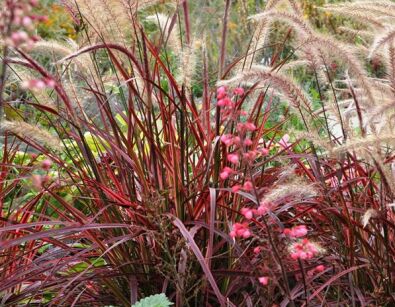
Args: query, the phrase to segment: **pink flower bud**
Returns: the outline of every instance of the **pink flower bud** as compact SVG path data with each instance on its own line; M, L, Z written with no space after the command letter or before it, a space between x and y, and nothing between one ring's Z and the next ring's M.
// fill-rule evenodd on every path
M37 89L42 90L40 89L45 89L46 85L44 81L40 80L36 80L34 87Z
M258 215L262 215L266 214L268 210L267 211L267 207L261 205L261 206L258 207L257 212Z
M220 139L222 143L223 143L227 146L228 146L232 145L233 141L232 138L234 137L230 134L226 134L222 135Z
M52 161L48 159L47 159L43 161L41 165L41 167L45 170L51 169L50 168L52 164Z
M265 286L268 285L269 279L268 277L264 276L260 277L258 279L261 284Z
M239 162L239 156L236 154L228 154L227 156L227 160L233 164L238 164Z
M242 95L244 94L244 89L239 87L240 88L236 88L234 91L234 94L237 95L241 96Z
M318 272L323 272L325 270L325 266L323 265L320 265L316 266L315 270Z
M226 166L220 174L220 178L223 180L227 179L229 176L233 171L231 168L227 167Z
M247 219L249 220L253 218L253 211L251 209L247 208L242 208L241 210L241 214Z
M244 236L242 237L246 239L249 238L251 236L251 232L249 230L245 230L242 236Z
M252 139L246 138L244 141L244 145L246 146L250 146L254 143L250 140Z
M249 131L255 131L256 129L256 128L255 124L254 124L250 122L246 122L244 125L245 129Z
M259 247L255 247L253 251L255 255L256 254L259 254L261 252L261 248L258 246Z
M253 185L251 181L246 181L243 186L243 190L248 191L254 190L253 189Z
M31 27L32 23L32 19L30 17L26 16L25 15L22 19L22 25L28 28Z
M37 190L41 190L43 186L44 181L45 181L43 176L37 174L33 174L31 177L32 184Z
M237 193L241 188L241 186L239 185L234 185L231 189L233 193Z
M46 86L51 88L55 87L55 83L56 85L55 81L49 78L45 80Z
M260 151L263 156L267 156L269 154L269 150L266 148L262 148Z
M226 87L222 86L218 88L217 91L217 99L222 99L226 97Z

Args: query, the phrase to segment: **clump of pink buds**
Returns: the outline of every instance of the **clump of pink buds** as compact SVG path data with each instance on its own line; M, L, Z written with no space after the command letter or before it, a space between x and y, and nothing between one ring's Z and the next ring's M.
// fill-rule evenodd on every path
M283 232L286 236L288 236L292 238L298 238L306 236L308 232L307 227L304 225L303 225L294 226L294 227L290 229L289 228L285 228Z
M236 95L240 96L244 95L244 89L239 87L233 90L235 91L233 93Z
M32 14L32 9L37 6L39 2L35 0L22 0L14 1L5 1L4 8L0 14L0 33L6 45L13 47L20 47L18 46L30 47L39 39L34 33L34 24L37 22L41 22L47 20L47 17Z
M311 242L307 239L306 238L302 240L303 241L293 243L290 247L289 249L291 258L295 260L299 259L303 260L307 260L311 259L316 256L319 252L319 249L317 245Z
M233 238L241 237L247 239L245 238L249 238L251 235L251 233L248 227L248 224L246 223L235 223L232 228L232 231L230 232L230 236Z
M27 80L22 82L22 87L26 89L33 90L42 90L46 88L53 88L55 85L55 81L51 79L47 78L43 78L45 79L37 79Z

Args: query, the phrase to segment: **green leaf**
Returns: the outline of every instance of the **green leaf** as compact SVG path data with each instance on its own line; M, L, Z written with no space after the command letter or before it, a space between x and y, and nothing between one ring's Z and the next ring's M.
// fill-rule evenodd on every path
M133 307L167 307L173 305L168 299L165 294L161 293L162 294L158 294L147 297L141 300L132 306Z

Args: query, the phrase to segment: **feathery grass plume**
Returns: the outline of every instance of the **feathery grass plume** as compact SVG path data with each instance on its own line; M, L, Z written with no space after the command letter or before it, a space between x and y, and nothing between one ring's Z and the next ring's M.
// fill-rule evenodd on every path
M273 86L277 90L284 94L286 98L293 106L298 108L302 106L308 110L312 110L311 101L305 93L303 89L291 78L280 73L272 71L270 68L262 66L255 65L249 70L241 73L230 79L217 82L220 87L222 85L235 86L240 83L244 84L247 82L255 83L258 82Z
M53 56L55 58L56 64L63 64L62 58L63 59L77 51L81 47L74 40L68 39L63 42L54 41L54 40L49 41L41 40L35 43L30 51L39 54L45 54ZM72 59L71 61L76 65L75 70L78 70L79 73L83 73L86 77L90 78L91 76L95 81L99 80L99 76L98 78L95 67L89 54L84 53L79 56ZM68 70L72 69L73 65L64 65Z
M88 25L90 37L96 37L100 40L111 42L126 43L134 38L135 33L133 29L133 23L136 19L138 11L157 4L168 2L163 0L74 0L65 0L69 5L75 9L76 13L82 15ZM175 2L174 0L169 2Z
M266 25L268 26L275 21L284 22L288 24L294 28L300 35L304 36L308 36L312 34L312 29L310 25L298 15L293 13L286 12L272 11L265 11L265 12L251 16L249 19L260 21L258 20L267 20L270 22Z
M310 65L310 62L307 60L293 60L295 61L290 61L286 63L279 68L279 71L283 71L287 72L289 71L291 72L296 69L302 67L306 67Z
M163 36L164 41L166 41L167 45L177 58L179 63L177 78L176 79L181 83L185 85L187 89L191 88L193 74L194 74L196 66L196 54L198 50L199 41L195 39L191 39L191 42L188 44L182 44L178 29L174 28L170 29L171 22L171 18L166 15L161 13L157 13L157 14L146 17L146 20L156 23L159 27Z
M374 38L375 34L373 31L369 30L355 29L349 27L343 26L341 26L337 28L338 30L348 36L350 36L354 39L355 37L359 37L363 42L363 43L365 46L369 45Z
M381 48L385 45L390 44L394 41L395 37L395 27L391 27L385 31L380 35L376 36L374 41L370 48L369 57L370 58L372 58L375 53Z
M325 62L324 64L327 65L332 57L334 57L343 63L348 67L350 71L352 76L356 79L361 89L363 89L365 93L368 98L368 104L375 105L375 98L372 93L373 93L372 85L369 79L365 70L362 65L360 60L355 56L356 51L354 47L345 44L335 40L329 37L316 34L301 43L301 46L305 49L311 47L315 48L324 58Z
M239 71L243 70L243 67L247 69L252 66L256 57L256 53L261 49L262 49L267 42L271 23L277 20L280 21L285 17L291 20L295 20L292 22L299 22L302 20L297 17L302 15L300 7L296 1L292 0L286 0L287 4L293 9L294 13L280 12L274 11L281 2L281 0L269 0L265 7L265 12L250 17L249 19L255 21L256 25L249 49L245 59L238 67ZM275 16L275 12L277 14L286 14L283 16ZM306 23L303 27L307 27Z
M165 14L161 13L156 13L155 15L151 15L146 17L145 19L156 24L160 28L163 39L166 43L166 46L170 48L170 50L174 52L176 56L180 56L182 48L180 35L178 30L173 27L173 29L170 28L172 19L171 17Z
M118 0L75 0L77 1L67 0L71 6L75 8L76 12L82 16L87 23L91 37L98 36L102 37L106 41L126 42L126 38L124 34L126 29L131 29L130 18L129 20L128 10L126 10L122 2Z
M34 75L27 69L26 69L20 65L9 64L12 73L10 73L10 82L15 82L19 84L21 86L23 81L29 80L33 80L37 78L38 77ZM49 95L47 90L45 89L43 90L31 90L32 93L35 101L36 102L41 105L44 105L50 107L54 109L58 109L57 108L54 103L53 98Z
M337 11L341 14L351 12L359 12L359 11L368 16L378 19L382 18L384 16L391 17L395 17L395 8L393 3L389 4L384 1L369 2L367 1L356 1L352 2L340 3L333 4L329 4L324 6L324 10L332 10ZM366 21L361 20L362 23Z
M191 87L193 78L197 64L197 60L196 56L200 43L197 39L192 39L190 44L184 45L180 56L179 74L176 79L187 87L188 91Z
M332 148L331 152L335 154L342 153L349 151L369 151L373 148L378 148L381 146L388 144L395 145L395 135L390 133L375 135L369 135L365 137L357 138L352 139L341 145Z
M302 178L296 174L296 165L294 164L283 168L283 169L279 174L273 188L267 192L262 200L268 203L274 203L280 201L299 200L310 198L313 198L319 195L319 192L315 184L308 183Z
M39 127L40 126L30 124L22 121L10 121L6 120L1 123L0 127L3 129L16 135L22 139L29 139L41 144L42 144L51 149L58 150L62 148L61 142L59 138L53 135L43 128Z
M391 86L391 90L395 95L395 40L393 40L390 44L388 53L388 57L389 75L389 79Z
M301 131L294 131L293 133L297 139L304 139L310 141L319 148L321 148L327 152L330 152L333 146L333 142L332 144L329 139L322 136L322 134L321 136L317 130L310 130L309 132Z
M381 21L380 21L375 17L370 15L369 12L357 11L352 9L334 8L328 8L330 7L324 9L326 11L344 16L351 18L357 21L361 21L364 24L380 28L384 28L386 24Z
M292 198L294 200L300 200L304 199L313 198L319 195L319 192L316 187L312 184L308 184L302 180L295 179L278 185L267 193L262 200L266 202L271 203L278 201Z

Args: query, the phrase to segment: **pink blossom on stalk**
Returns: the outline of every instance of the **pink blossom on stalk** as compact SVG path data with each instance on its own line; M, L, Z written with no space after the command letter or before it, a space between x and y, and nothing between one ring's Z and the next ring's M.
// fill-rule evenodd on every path
M32 29L32 23L33 25L32 19L28 16L24 16L22 19L22 25L30 30Z
M227 167L225 167L220 174L221 175L219 175L222 180L226 180L230 175L231 173L232 175L233 171L231 168Z
M243 185L243 190L248 191L252 191L253 189L253 185L251 181L247 180Z
M247 219L249 220L253 218L253 210L252 210L249 208L242 208L241 210L241 214Z
M239 156L236 154L228 154L227 156L227 160L233 164L238 164L239 162Z
M245 146L251 146L253 143L251 139L247 138L246 138L243 143L244 143Z
M24 31L16 31L18 32L13 32L10 37L11 41L13 46L17 46L27 41L29 38L28 34Z
M255 255L256 254L259 254L261 252L261 248L258 246L259 247L255 247L253 251Z
M222 143L223 143L227 146L228 146L232 145L233 141L233 136L230 134L225 134L223 135L222 135L220 139Z
M292 259L297 260L297 259L306 260L311 259L316 256L319 252L319 250L316 244L312 243L307 239L303 239L302 241L294 243L290 246L290 255Z
M269 154L269 150L266 148L261 148L260 151L263 156L267 156Z
M240 137L236 136L234 136L232 141L234 145L236 145L240 144Z
M232 102L228 97L224 97L224 98L218 100L217 105L220 107L232 106Z
M52 164L52 161L48 159L45 160L41 162L43 163L41 165L44 170L49 170Z
M254 124L250 122L246 122L244 125L245 129L248 131L255 131L257 129L255 125L256 124Z
M35 90L41 90L47 88L45 87L49 87L51 88L55 86L55 81L51 79L32 79L34 80L30 80L24 81L22 83L22 87L26 89Z
M319 265L315 267L315 270L318 272L323 272L325 270L325 266L323 265Z
M258 279L261 284L265 286L268 285L269 279L267 276L261 276L263 277L259 277Z
M217 91L217 99L221 99L225 98L227 94L226 93L226 87L222 86L218 88Z
M240 96L242 96L244 93L244 89L240 87L239 87L235 89L234 90L234 94Z
M306 226L304 225L300 225L296 226L292 227L294 228L288 229L289 228L284 229L283 233L288 236L291 237L295 238L299 238L304 236L307 235L308 231Z
M44 82L45 82L47 87L51 88L55 87L56 84L54 80L49 78L45 79Z
M232 231L230 232L230 236L233 238L239 237L248 238L251 236L251 233L248 228L248 224L246 223L235 223L232 228Z
M268 210L266 206L264 206L260 205L256 211L257 216L258 215L262 215L266 214Z
M233 185L231 189L233 193L237 193L241 188L241 186L239 185Z
M251 162L255 159L258 153L254 150L251 150L243 154L243 158L248 161Z

